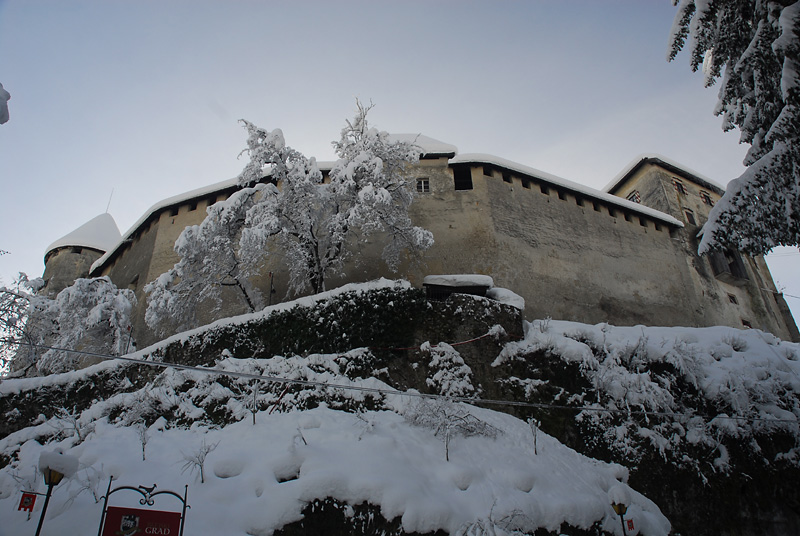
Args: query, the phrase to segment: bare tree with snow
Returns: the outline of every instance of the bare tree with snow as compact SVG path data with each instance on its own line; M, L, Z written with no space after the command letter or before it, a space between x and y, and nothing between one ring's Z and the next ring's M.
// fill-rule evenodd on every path
M29 280L25 274L21 274L14 289L0 288L0 321L4 334L0 352L7 365L13 360L13 368L17 371L36 370L40 375L68 371L80 366L84 359L80 352L118 355L133 346L130 332L131 314L136 301L133 291L126 289L119 289L106 277L91 279L79 279L71 286L64 289L53 299L36 294L43 282L39 279Z
M246 308L251 311L263 308L263 302L249 282L259 273L267 257L279 252L288 266L290 291L299 292L309 289L315 293L325 290L326 277L342 273L346 261L351 259L358 243L378 233L386 244L381 255L389 267L395 269L404 253L419 253L432 245L434 236L429 232L412 224L408 212L415 193L404 173L405 165L418 161L419 148L409 142L392 140L388 134L369 127L366 120L370 107L359 104L355 119L347 122L335 147L339 159L325 180L315 160L287 146L280 128L269 131L242 120L248 134L246 153L250 159L239 177L240 191L229 199L212 205L205 221L198 226L186 228L174 247L182 257L175 267L145 288L150 295L146 320L151 327L157 327L166 316L177 320L206 298L219 300L220 290L226 284L240 289Z
M679 5L671 35L668 59L672 61L690 38L692 70L703 69L706 87L721 77L722 82L715 114L723 116L723 130L741 129L740 141L752 145L743 163L749 168L737 179L730 182L723 197L712 210L702 232L701 253L724 247L731 247L753 254L763 254L780 245L800 245L800 2L748 0L673 0Z

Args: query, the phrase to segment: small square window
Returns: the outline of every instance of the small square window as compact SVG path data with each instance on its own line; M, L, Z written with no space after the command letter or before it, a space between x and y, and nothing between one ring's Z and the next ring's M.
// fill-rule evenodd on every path
M750 329L752 328L752 324L748 321L744 319L741 319L742 325L746 328Z
M689 209L684 210L687 222L692 225L696 225L696 220L693 211Z
M177 206L175 206L171 208L170 212L170 216L176 216L178 215L179 207Z
M549 188L546 186L542 184L540 184L540 190L542 194L549 195Z
M528 189L532 188L531 187L531 181L528 180L523 178L522 180L522 184L523 188Z
M561 190L557 190L558 198L561 200L566 200L566 194L565 192Z
M511 175L507 173L503 173L503 181L510 184L512 181L513 180Z
M430 191L429 179L423 178L418 178L416 181L416 189L418 193L429 193Z
M197 201L193 201L189 206L189 211L194 211L196 210L198 205Z
M493 175L491 166L485 165L483 167L483 175L491 177Z
M678 179L674 178L672 181L675 189L679 194L687 195L687 191L684 184Z

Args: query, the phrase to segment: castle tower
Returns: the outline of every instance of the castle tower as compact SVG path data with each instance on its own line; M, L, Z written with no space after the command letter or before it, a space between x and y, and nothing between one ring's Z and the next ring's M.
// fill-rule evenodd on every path
M44 275L45 285L41 292L52 298L65 288L71 285L76 279L88 277L92 264L106 252L116 247L121 238L121 234L112 216L106 212L97 216L54 242L46 249L44 261L45 265Z

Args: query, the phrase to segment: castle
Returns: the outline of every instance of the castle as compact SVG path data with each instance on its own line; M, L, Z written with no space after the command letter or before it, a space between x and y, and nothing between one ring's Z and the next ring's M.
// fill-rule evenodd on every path
M634 160L601 192L516 163L486 154L458 154L456 147L424 136L413 136L423 152L418 163L408 170L408 178L416 184L417 196L410 210L414 223L433 232L435 243L419 264L404 263L395 275L380 261L380 243L364 245L343 276L329 278L329 289L347 282L402 276L418 287L427 274L489 274L497 285L512 290L524 298L527 319L550 317L593 324L603 322L620 325L706 326L717 325L765 330L785 340L800 341L800 334L781 293L777 291L764 259L726 250L699 257L697 233L724 189L713 181L659 155L644 155ZM108 276L118 287L133 289L138 299L132 333L141 346L158 340L143 321L147 302L143 286L171 268L179 260L172 246L185 227L202 222L208 206L226 198L238 188L236 180L229 180L158 202L122 237L110 215L103 214L53 243L45 252L45 293L55 294L79 277ZM274 303L288 298L286 269L279 256L271 256L265 264L262 277L253 283ZM204 322L244 312L232 304L202 312L198 317ZM319 164L324 174L332 165Z

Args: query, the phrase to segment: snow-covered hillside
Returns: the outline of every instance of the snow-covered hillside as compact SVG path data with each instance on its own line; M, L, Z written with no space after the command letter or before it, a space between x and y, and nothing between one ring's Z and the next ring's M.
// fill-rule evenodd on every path
M797 473L800 411L800 345L782 342L757 330L593 326L545 320L526 324L524 339L514 341L497 325L475 334L476 340L505 340L494 355L470 355L471 341L429 340L402 354L361 347L337 353L296 352L268 357L248 357L239 350L190 343L198 337L258 321L266 321L293 308L285 305L184 334L129 356L133 358L168 354L169 344L205 355L193 361L210 367L158 370L147 376L126 362L109 361L70 373L0 382L0 399L18 404L4 414L6 434L0 441L0 536L34 533L42 498L31 518L17 508L23 490L45 492L38 468L40 454L58 448L79 459L78 473L55 488L42 534L94 534L100 521L103 494L112 476L114 485L153 486L182 493L188 483L187 535L266 535L298 520L315 499L334 498L351 517L364 502L375 506L386 520L395 519L404 532L480 535L529 534L539 528L558 533L622 534L621 522L612 509L608 491L621 483L632 499L627 516L635 526L628 534L666 535L675 525L665 505L650 500L671 483L655 480L657 471L694 476L702 492L742 469L738 444L755 453L762 473L782 469L787 477ZM401 304L409 285L383 282L340 290L297 303L299 315L328 336L328 320L346 331L346 314L323 308L337 299L377 307L370 292L397 292L391 303ZM64 397L63 408L36 416L23 406L39 393ZM112 504L138 507L138 494L121 492L112 496ZM475 307L492 320L491 300L467 298ZM155 508L180 510L176 499L158 499ZM416 389L407 389L415 372L425 371ZM468 306L460 306L449 314L464 314ZM80 405L72 392L85 393ZM33 416L19 425L22 414Z

